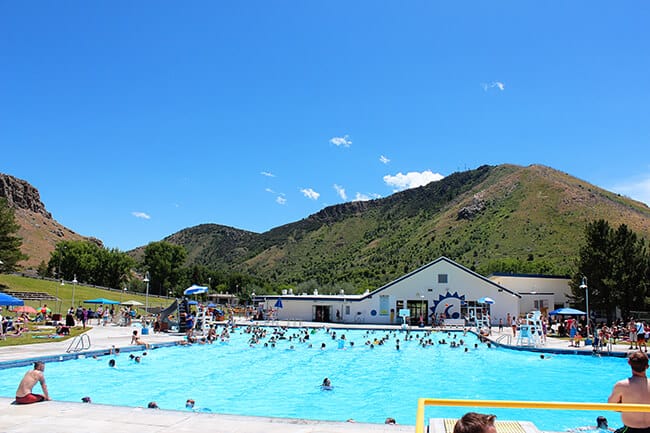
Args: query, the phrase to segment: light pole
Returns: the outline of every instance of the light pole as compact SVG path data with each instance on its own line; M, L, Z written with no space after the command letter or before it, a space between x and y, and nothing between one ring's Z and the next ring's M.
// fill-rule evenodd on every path
M149 277L149 273L147 270L145 277L143 281L146 283L146 288L145 307L145 311L147 315L148 313L148 304L149 288L149 284L150 280Z
M583 275L581 284L578 288L585 290L586 311L587 319L586 317L587 331L587 337L589 337L590 333L590 314L589 307L588 292L587 277Z
M127 291L127 287L124 287L123 290L123 292L121 292L120 300L120 304L122 304L123 297L123 293L125 295Z
M74 278L72 282L73 284L72 301L72 305L74 308L75 300L75 292L76 286L78 282L76 278L76 274L74 274Z
M426 317L424 309L424 295L422 294L420 295L421 301L421 322L424 327L426 321Z

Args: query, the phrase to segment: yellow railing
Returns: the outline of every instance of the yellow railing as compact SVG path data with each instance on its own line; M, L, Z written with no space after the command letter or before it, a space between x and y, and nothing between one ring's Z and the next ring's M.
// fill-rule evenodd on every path
M416 419L416 433L424 433L424 418L425 406L459 406L480 407L503 408L534 409L552 409L575 410L614 411L623 412L650 412L650 405L646 404L620 404L598 403L559 402L525 401L489 400L436 399L438 398L419 398Z

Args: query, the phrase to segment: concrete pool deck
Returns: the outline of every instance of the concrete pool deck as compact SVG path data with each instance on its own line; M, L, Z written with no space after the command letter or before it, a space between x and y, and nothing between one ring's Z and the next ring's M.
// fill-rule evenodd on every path
M96 404L89 404L53 401L24 406L11 404L12 398L0 398L0 432L17 433L67 432L81 429L93 433L135 432L139 433L160 432L189 432L204 431L230 433L277 432L296 433L342 432L340 433L414 431L415 425L393 425L346 422L334 422L198 413L168 410L156 410ZM71 341L49 341L28 345L0 347L0 362L7 362L64 355ZM91 344L90 351L108 351L112 346L124 348L142 348L130 344L133 327L107 326L96 326L89 329L87 333ZM592 352L592 347L569 348L566 340L549 338L546 345L534 350L558 353ZM169 344L183 339L182 335L150 334L140 337L149 344ZM501 333L496 332L489 338L495 342L501 340L501 344L512 338L510 328ZM386 326L328 324L329 327L388 329ZM624 356L627 351L627 345L616 345L614 355ZM301 325L323 327L323 324L302 323ZM292 324L273 322L273 326ZM57 390L50 390L55 396ZM261 321L259 325L269 325Z
M79 431L98 433L182 433L186 432L237 433L314 433L329 432L333 433L388 432L413 432L414 425L395 425L315 421L296 419L271 418L199 413L181 411L148 409L117 406L50 401L28 405L11 405L12 399L0 398L0 431L8 433L41 433L45 432L64 433Z

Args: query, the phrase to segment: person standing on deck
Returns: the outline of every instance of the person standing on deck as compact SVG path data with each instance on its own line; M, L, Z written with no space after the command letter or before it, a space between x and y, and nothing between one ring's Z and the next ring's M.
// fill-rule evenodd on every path
M630 346L628 350L637 349L638 351L639 347L637 341L637 331L636 324L633 318L630 318L627 328L628 328L628 332L630 344Z

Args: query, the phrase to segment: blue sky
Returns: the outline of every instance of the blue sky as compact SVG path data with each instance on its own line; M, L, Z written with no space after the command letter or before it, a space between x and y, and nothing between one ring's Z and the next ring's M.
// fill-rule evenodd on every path
M216 223L258 232L301 219L327 206L353 200L387 196L398 190L484 164L545 164L600 186L650 204L650 4L646 1L615 2L435 1L139 1L44 1L22 2L0 0L0 171L28 181L40 191L43 202L56 220L80 234L101 238L108 247L128 250L200 223Z

